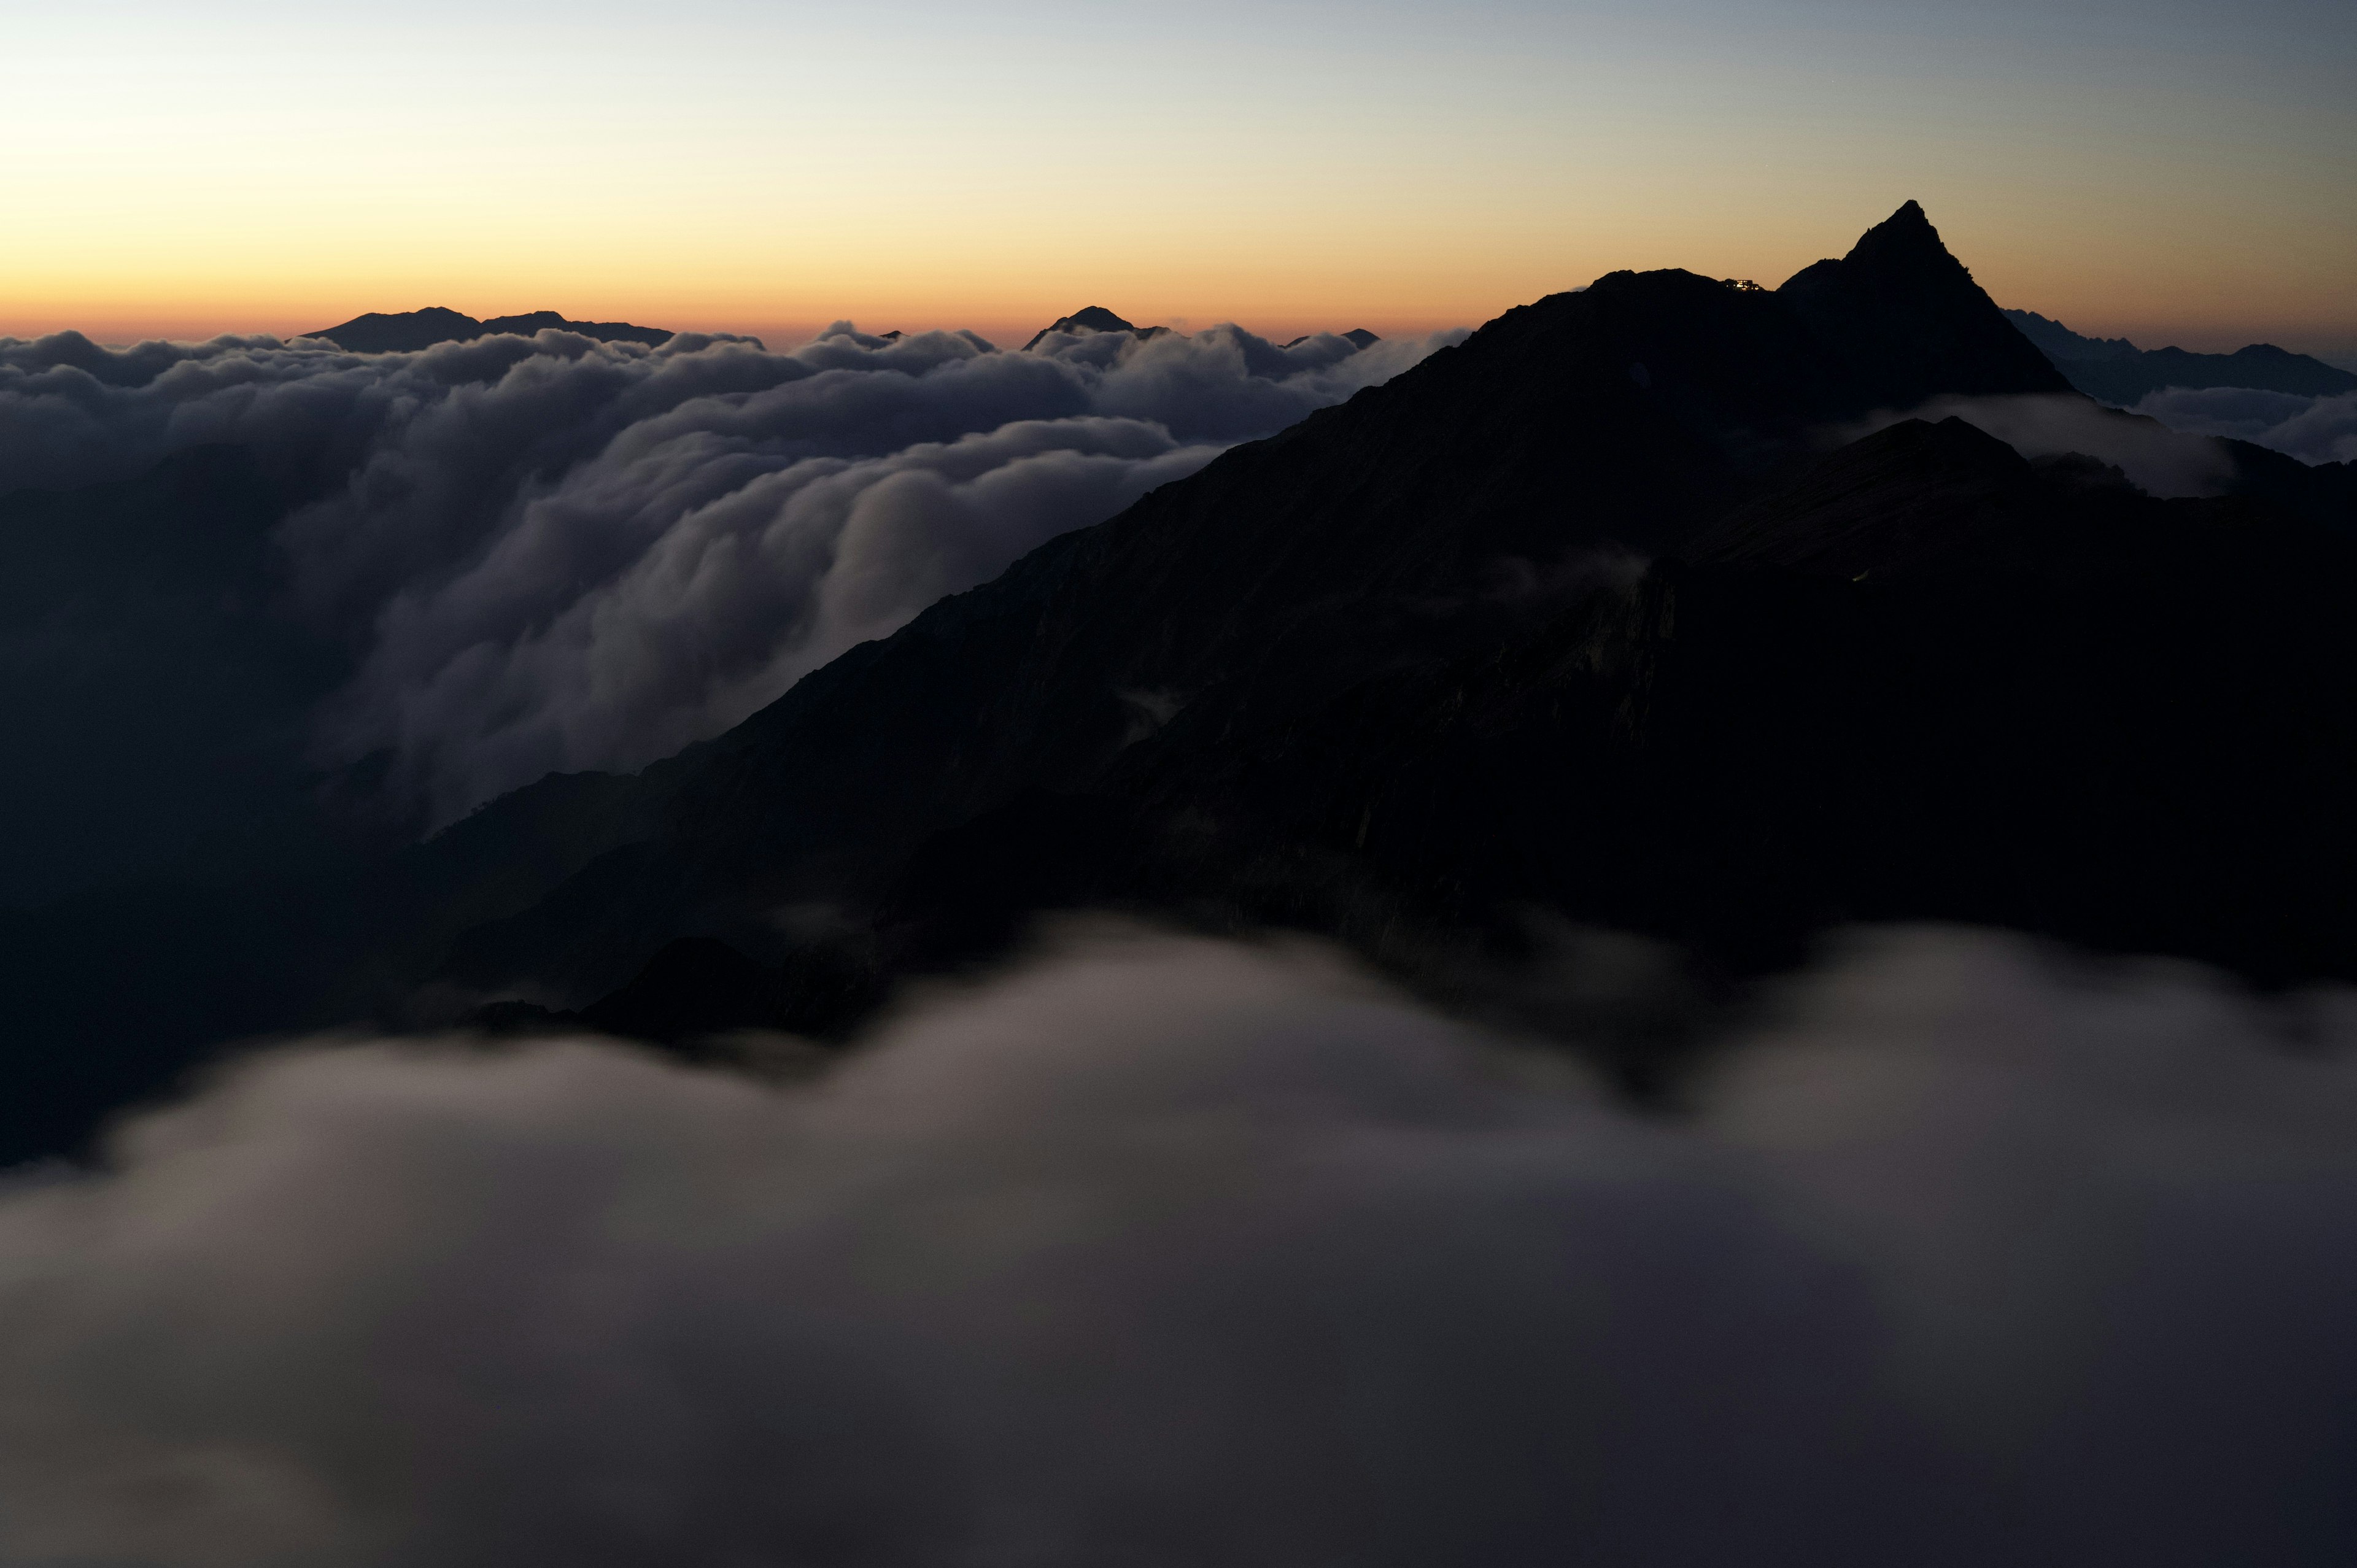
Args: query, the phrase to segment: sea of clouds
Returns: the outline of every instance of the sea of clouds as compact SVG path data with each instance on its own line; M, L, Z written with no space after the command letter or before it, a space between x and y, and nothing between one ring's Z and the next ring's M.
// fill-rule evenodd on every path
M2248 389L2224 388L2199 389L2169 388L2147 395L2133 410L2175 430L2200 435L2236 438L2280 451L2310 464L2357 462L2357 392L2312 397Z
M915 1001L842 1058L767 1043L770 1079L683 1067L608 1043L316 1042L251 1058L120 1130L102 1169L24 1173L0 1193L0 1563L167 1568L514 1564L2343 1564L2356 1553L2357 1001L2338 992L2259 1002L2190 968L2089 964L2007 936L1932 929L1865 932L1718 1032L1679 1110L1633 1113L1563 1053L1433 1013L1316 946L1249 947L1103 928L1074 931L1014 973ZM1670 969L1592 943L1566 996L1655 985Z
M131 478L173 454L217 443L248 448L297 501L281 529L291 602L314 627L348 643L356 673L317 721L317 762L331 767L389 753L394 789L438 823L552 770L636 768L732 725L852 644L890 632L936 599L986 580L1049 537L1100 521L1237 442L1269 435L1402 371L1463 332L1367 347L1325 333L1282 347L1224 325L1190 336L1051 333L1028 352L1001 352L971 333L874 338L840 324L810 344L776 353L749 339L685 334L655 349L552 331L441 345L414 354L353 355L315 339L239 338L106 349L74 333L0 343L0 492Z
M104 349L78 334L0 342L0 492L125 479L178 453L219 443L249 449L293 499L279 531L290 607L348 653L351 678L313 722L313 761L326 769L383 756L395 801L436 825L552 770L632 769L731 726L851 645L888 633L940 597L978 585L1048 538L1108 518L1147 490L1403 371L1463 332L1356 347L1329 333L1282 347L1225 325L1191 336L1054 332L1018 354L961 332L881 338L842 325L787 353L726 336L683 335L654 349L558 332L488 338L404 354L351 355L317 339L242 338ZM2032 455L2075 449L2101 456L2159 495L2214 494L2232 473L2216 436L2238 436L2315 463L2357 458L2357 395L2313 399L2233 389L2172 390L2145 400L2140 424L2071 397L1944 401L1917 414L1959 413Z
M2357 460L2357 393L2312 398L2247 389L2172 389L2156 392L2125 413L2073 392L1979 397L1943 396L1908 411L1886 411L1830 434L1836 442L1849 440L1904 419L1962 418L2031 458L2073 453L2091 456L2121 469L2128 479L2156 497L2179 498L2219 495L2233 488L2236 459L2220 438L2238 439L2279 451L2311 465Z

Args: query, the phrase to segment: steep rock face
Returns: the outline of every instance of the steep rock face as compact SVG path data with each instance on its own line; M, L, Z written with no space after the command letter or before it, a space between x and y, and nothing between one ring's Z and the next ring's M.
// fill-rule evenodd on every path
M1863 377L1874 381L1887 407L1908 409L1941 393L1973 395L2071 391L2069 381L2005 317L1943 244L1921 208L1910 200L1890 219L1868 231L1841 261L1821 261L1795 274L1778 292L1821 338L1846 357Z

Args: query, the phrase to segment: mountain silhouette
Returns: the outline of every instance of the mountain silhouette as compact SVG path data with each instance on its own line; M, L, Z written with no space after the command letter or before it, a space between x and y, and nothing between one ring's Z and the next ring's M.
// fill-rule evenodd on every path
M1679 271L1617 274L1512 310L1394 380L1222 457L823 667L737 727L632 776L554 775L371 866L0 923L16 968L27 1096L0 1110L0 1151L69 1147L101 1113L229 1035L371 1017L431 1024L505 995L487 1024L592 1024L678 1045L748 1025L840 1036L910 978L991 960L1053 910L1110 908L1216 931L1307 930L1344 943L1427 995L1474 1006L1564 922L1653 934L1724 982L1790 965L1828 928L1858 918L1984 920L2101 948L2184 954L2272 982L2357 975L2357 831L2338 786L2356 757L2357 478L2231 444L2231 494L2161 501L2085 456L2031 461L1965 423L1907 420L1845 442L1862 419L1940 396L2075 395L1908 204L1849 251L1768 292ZM1613 1064L1636 1085L1666 1070L1650 1047Z
M2004 313L2082 392L2115 406L2131 407L2151 393L2168 388L2245 388L2306 396L2331 396L2357 391L2357 375L2318 360L2268 344L2248 345L2229 354L2200 354L2171 347L2144 351L2126 338L2102 339L2084 337L2035 312L2010 309Z
M1110 523L1049 543L993 585L942 603L894 638L856 650L734 731L630 782L630 826L546 896L457 940L446 977L476 985L515 975L586 1000L691 932L786 962L765 911L813 901L848 911L878 980L992 951L1038 910L1088 903L1194 912L1224 926L1306 925L1405 963L1386 944L1512 943L1512 911L1536 907L1673 936L1734 972L1790 961L1826 922L1869 914L2000 919L2089 941L2155 944L2242 964L2334 962L2330 946L2287 947L2284 924L2326 897L2305 854L2234 864L2285 881L2268 918L2190 882L2173 893L2075 876L2108 836L2076 793L1999 823L1952 780L2035 766L1997 714L2043 725L2083 639L2123 639L2103 672L2179 703L2162 736L2059 715L2039 736L2102 735L2107 756L2149 764L2138 831L2205 835L2217 771L2161 744L2201 729L2171 680L2220 688L2169 654L2168 616L2212 596L2230 562L2248 562L2250 680L2305 693L2350 657L2315 585L2350 580L2341 542L2244 501L2156 502L2091 464L2032 466L1968 426L1910 426L1812 461L1814 435L1845 419L1946 392L2051 394L2068 388L1975 286L1911 203L1838 262L1820 263L1772 295L1680 273L1622 274L1513 311L1411 372L1152 495ZM1988 762L1912 751L1964 710ZM2249 756L2292 761L2235 710L2199 714ZM1567 637L1585 662L1577 681L1524 666ZM1437 719L1480 691L1497 734ZM1846 800L1864 838L1827 837L1831 800ZM2001 670L2018 688L1975 690L1956 662ZM1898 856L1913 833L1964 860ZM2118 698L2112 711L2158 723L2153 703ZM1894 794L1857 798L1857 778L1884 779ZM2301 586L2275 582L2297 554Z
M1842 261L1821 261L1798 274L1777 291L1824 343L1879 381L1891 406L1911 406L1939 393L1975 395L2068 390L2069 382L2017 331L1947 250L1919 204L1910 200L1889 220L1868 231Z
M1364 328L1354 328L1337 335L1360 350L1382 340L1378 335ZM1311 335L1302 335L1281 346L1286 349L1292 349L1308 340Z
M367 313L337 326L301 335L328 340L349 351L365 353L417 351L441 342L471 340L485 336L506 334L531 336L546 329L568 331L602 341L661 345L675 335L670 331L628 324L573 321L554 311L540 311L481 320L438 306L404 313Z
M1147 339L1168 334L1171 329L1162 327L1139 328L1103 306L1089 306L1060 318L1037 333L1024 347L1024 351L1030 351L1051 334L1107 333L1128 333L1141 339Z

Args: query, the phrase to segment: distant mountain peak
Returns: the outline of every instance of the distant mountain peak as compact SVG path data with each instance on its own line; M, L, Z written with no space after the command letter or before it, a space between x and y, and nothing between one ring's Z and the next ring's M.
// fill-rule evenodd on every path
M503 334L532 336L544 329L565 330L605 342L634 342L655 347L672 338L672 331L618 322L574 321L554 311L544 310L482 320L447 307L433 306L398 313L369 312L333 327L301 335L328 341L351 353L413 352L441 343Z
M2083 336L2037 312L2007 309L2006 316L2080 391L2106 403L2130 408L2147 396L2168 388L2231 388L2260 390L2298 396L2332 396L2357 391L2357 376L2326 362L2268 344L2250 344L2229 354L2193 353L2173 346L2147 351L2126 338L2101 339Z
M1050 330L1135 331L1135 325L1105 307L1089 305L1053 324Z
M1104 306L1092 305L1056 320L1038 333L1024 347L1028 352L1051 333L1128 333L1143 340L1168 334L1171 329L1162 327L1139 328Z

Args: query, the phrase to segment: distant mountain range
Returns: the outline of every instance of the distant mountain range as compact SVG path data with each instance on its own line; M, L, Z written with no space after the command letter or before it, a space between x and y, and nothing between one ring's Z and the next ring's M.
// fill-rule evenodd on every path
M1911 201L1849 250L1765 291L1679 271L1624 272L1507 312L1462 344L1034 551L1000 576L834 660L737 727L634 775L552 774L419 844L369 860L0 918L18 1029L0 1116L0 1160L72 1145L105 1111L165 1081L220 1039L365 1018L419 1025L465 1017L506 1029L586 1021L681 1047L744 1025L841 1036L912 979L1002 955L1043 912L1106 908L1208 930L1315 932L1451 1005L1501 1006L1548 922L1634 929L1678 945L1720 985L1792 964L1825 929L1856 920L1960 919L2220 963L2269 982L2357 977L2357 827L2341 782L2357 768L2357 474L2224 441L2218 496L2159 500L2088 456L2030 459L1962 420L1909 420L1826 449L1827 432L1938 399L2024 396L2139 436L2153 426L2078 403L2063 372L1981 291ZM1659 1081L1671 1058L1639 1047L1610 1065L1632 1084Z
M414 352L442 342L468 340L500 334L531 336L547 328L566 331L603 341L661 345L675 335L672 331L621 323L576 321L546 310L480 320L438 306L404 313L367 313L339 325L302 335L329 341L351 353Z
M553 311L539 311L480 320L444 306L398 313L366 313L337 326L301 334L356 353L414 352L439 343L504 334L530 336L545 329L567 331L603 341L661 345L675 335L672 331L624 323L576 321ZM1024 345L1028 352L1052 334L1127 333L1145 340L1170 333L1168 327L1137 327L1103 306L1089 306L1054 321ZM1360 328L1340 335L1361 349L1381 340L1377 335ZM897 330L879 335L891 341L904 336ZM1308 339L1298 337L1283 347L1293 348Z
M1144 340L1167 335L1172 330L1165 327L1138 327L1107 308L1091 305L1060 318L1033 336L1024 346L1025 352L1033 350L1052 334L1072 334L1126 333ZM1363 328L1355 328L1339 335L1361 350L1381 340L1379 336ZM1281 346L1290 349L1309 339L1306 334Z
M2036 312L2008 309L2004 315L2061 370L2077 390L2114 406L2131 407L2151 393L2168 388L2245 388L2308 396L2335 395L2357 390L2357 375L2314 359L2266 344L2249 345L2230 354L2198 354L2174 347L2146 350L2123 338L2101 339L2083 336Z

